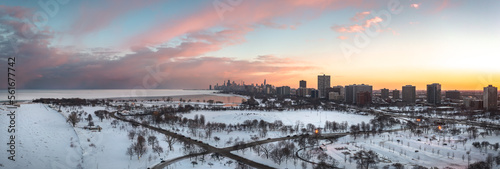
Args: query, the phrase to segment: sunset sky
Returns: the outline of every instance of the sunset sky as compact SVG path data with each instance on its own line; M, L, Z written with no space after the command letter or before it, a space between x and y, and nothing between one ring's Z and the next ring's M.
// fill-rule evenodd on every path
M6 66L8 57L16 57L16 84L18 88L33 89L115 89L143 88L150 89L206 89L210 84L221 83L229 79L247 84L267 82L277 86L286 85L297 88L300 80L306 80L309 87L317 87L317 75L325 73L331 75L331 85L366 84L373 85L374 89L400 89L404 85L411 84L417 86L417 90L425 90L425 84L441 83L443 90L479 90L491 83L500 88L500 0L467 1L455 0L237 0L179 0L175 1L155 0L39 0L0 1L0 63L3 70ZM0 79L7 79L6 73L1 73ZM1 83L0 88L7 88L7 83Z

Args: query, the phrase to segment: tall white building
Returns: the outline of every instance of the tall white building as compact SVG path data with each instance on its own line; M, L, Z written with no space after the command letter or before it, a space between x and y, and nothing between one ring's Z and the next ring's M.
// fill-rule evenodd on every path
M483 96L483 108L486 110L497 110L497 104L498 98L497 87L492 86L492 85L487 86L489 87L484 87Z

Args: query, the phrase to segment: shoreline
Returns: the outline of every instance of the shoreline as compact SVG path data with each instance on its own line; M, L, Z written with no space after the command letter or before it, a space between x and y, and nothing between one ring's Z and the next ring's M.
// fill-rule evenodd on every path
M243 98L245 100L249 99L245 96L233 94L215 93L210 93L208 94L203 94L181 95L159 96L147 96L125 97L119 97L97 98L81 98L79 99L98 100L108 100L106 99L113 100L139 100L143 101L148 100L157 100L157 99L161 100L169 98L173 101L179 101L180 98L187 101L187 100L191 100L191 102L201 102L211 100L224 102L222 103L227 104L240 104ZM58 99L69 99L80 98L78 97L64 97L60 98L55 98ZM32 102L32 100L16 100L17 103L24 102ZM8 101L9 100L4 101L2 100L1 99L0 104L7 103ZM43 97L45 99L49 99L44 97ZM39 99L43 99L41 98L36 98Z

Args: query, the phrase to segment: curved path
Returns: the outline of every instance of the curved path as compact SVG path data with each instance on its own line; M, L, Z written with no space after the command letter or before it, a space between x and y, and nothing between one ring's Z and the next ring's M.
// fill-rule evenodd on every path
M203 148L207 151L203 153L217 153L242 163L244 163L252 167L262 169L272 169L274 168L269 166L247 159L242 157L231 153L230 151L234 149L234 150L238 150L236 148L222 149L211 146L205 143L200 142L184 136L170 131L144 124L136 122L137 121L130 120L115 116L114 113L111 113L110 116L119 120L125 121L131 123L135 125L139 125L161 133L175 138L179 140L180 140L194 144ZM188 157L192 157L189 155L180 157L170 160L169 161L168 163L172 163ZM166 166L167 164L163 165L162 164L158 165L155 165L154 169L155 168L160 168ZM196 154L191 155L193 156Z

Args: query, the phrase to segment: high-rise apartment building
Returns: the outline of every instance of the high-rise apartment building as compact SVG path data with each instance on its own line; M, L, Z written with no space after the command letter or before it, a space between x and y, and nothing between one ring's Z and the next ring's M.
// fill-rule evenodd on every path
M371 99L372 95L372 86L363 84L359 85L353 84L355 85L351 85L345 86L345 102L348 104L356 104L358 99L358 93L365 92L369 93L370 97L368 98ZM365 95L362 96L366 96L366 93ZM364 97L367 98L369 97ZM371 103L371 100L370 101Z
M491 85L487 86L489 87L484 87L483 96L483 108L486 110L497 110L498 94L498 88Z
M416 87L411 85L407 85L402 87L402 98L403 102L404 102L408 104L414 104L416 101Z
M400 99L400 91L396 89L395 90L394 89L392 93L393 95L393 99Z
M307 84L305 80L300 80L299 84L300 82L299 87L302 88L307 88L307 85L305 84Z
M328 75L322 74L324 75L318 75L318 86L319 98L324 98L328 96L326 92L326 89L330 87L330 76Z
M381 98L384 99L388 99L389 97L389 89L383 88L385 89L381 89Z
M438 83L435 83L427 85L427 103L437 105L441 104L441 85Z
M283 86L281 87L276 87L276 91L277 95L282 95L286 96L290 95L290 87L288 86Z

